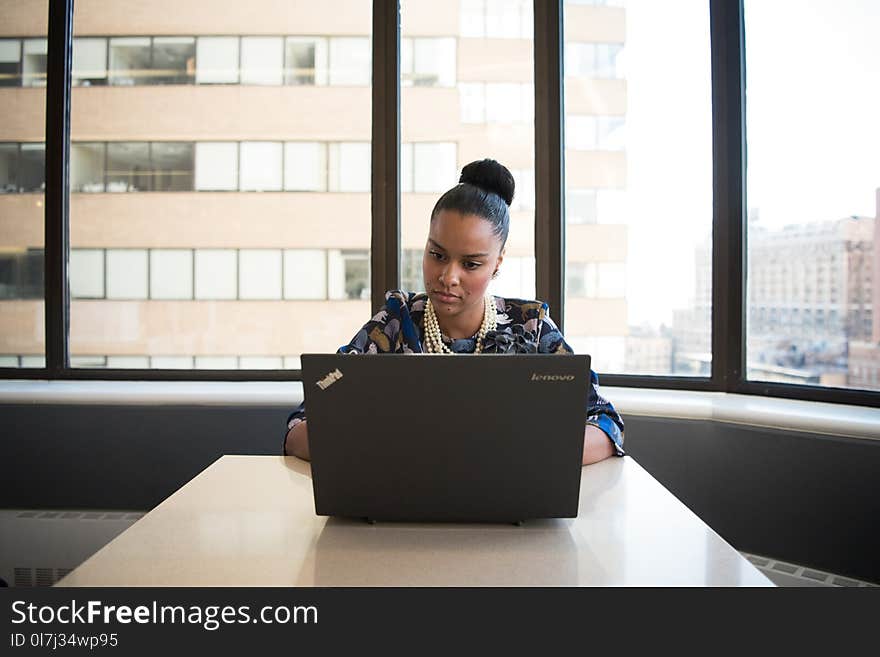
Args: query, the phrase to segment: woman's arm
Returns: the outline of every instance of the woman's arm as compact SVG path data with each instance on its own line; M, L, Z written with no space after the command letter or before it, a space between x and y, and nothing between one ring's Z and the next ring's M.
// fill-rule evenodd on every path
M596 426L587 424L585 428L584 439L583 457L582 464L587 465L603 460L615 454L615 449L613 444L606 433Z
M302 421L293 426L288 432L285 443L285 454L296 456L305 460L310 460L308 441L307 421Z

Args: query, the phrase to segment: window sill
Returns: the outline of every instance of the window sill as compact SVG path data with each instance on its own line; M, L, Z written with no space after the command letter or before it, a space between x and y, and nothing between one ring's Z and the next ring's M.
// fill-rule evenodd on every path
M612 401L623 417L631 416L712 421L880 441L880 409L857 406L724 393L611 387L602 387L602 394ZM302 401L302 384L298 382L212 382L0 380L0 404L156 405L257 406L281 406L293 408Z

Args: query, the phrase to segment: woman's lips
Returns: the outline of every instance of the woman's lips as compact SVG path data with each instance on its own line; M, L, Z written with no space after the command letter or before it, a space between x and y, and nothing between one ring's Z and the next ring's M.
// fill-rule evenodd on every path
M460 297L453 295L449 294L434 290L433 295L440 301L448 303L452 303L457 301Z

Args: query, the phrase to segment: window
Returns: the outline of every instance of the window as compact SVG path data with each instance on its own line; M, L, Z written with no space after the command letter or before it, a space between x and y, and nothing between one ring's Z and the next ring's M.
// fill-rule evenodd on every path
M44 294L43 265L43 249L28 248L9 252L0 252L0 300L13 299L42 299Z
M22 69L22 82L23 86L46 86L47 60L47 39L25 39L22 44L23 48Z
M371 63L370 40L366 38L354 37L336 37L330 39L330 62L329 81L330 85L353 86L362 86L370 84L371 76Z
M284 189L290 191L327 191L327 145L319 142L289 142L284 145Z
M188 249L153 249L149 251L150 299L193 299L193 251Z
M456 77L456 57L455 38L408 38L401 41L401 78L403 86L425 86L432 87L436 86L449 87L454 86Z
M129 86L137 84L149 84L148 80L151 74L151 45L149 37L128 37L124 38L110 38L109 43L110 57L109 55L110 84L115 85Z
M83 142L71 144L70 157L70 186L71 192L105 192L105 155L106 147L104 143L94 143Z
M242 37L241 42L241 84L254 85L280 85L282 81L282 69L284 62L284 41L279 37Z
M280 143L268 142L242 142L240 146L240 165L241 169L239 186L242 191L267 191L280 190L282 186L282 147Z
M135 192L152 191L152 180L149 147L149 143L143 142L121 142L107 144L107 181L106 192Z
M322 38L298 37L287 37L285 45L285 74L284 83L290 85L326 85L328 81L328 47L327 40Z
M0 87L20 86L21 82L21 41L16 39L0 39Z
M43 193L45 186L45 144L25 143L21 145L19 160L19 172L18 176L20 192L37 193Z
M565 334L575 351L591 353L596 371L628 374L707 375L711 359L712 118L708 3L636 3L599 13L574 10L570 1L564 7L566 239ZM669 49L667 28L675 31L676 47Z
M371 154L369 143L339 143L329 145L328 161L329 173L329 190L341 192L370 192Z
M154 74L150 77L150 84L192 84L195 79L195 39L191 37L154 37L153 42L151 66Z
M230 249L195 249L195 299L236 299L238 295L238 272L237 251Z
M0 194L18 193L18 154L19 148L18 144L12 143L0 143Z
M73 71L72 75L73 85L79 86L107 85L107 39L101 38L75 38L73 45Z
M284 251L284 299L327 299L327 258L325 250L309 249L289 249Z
M152 142L150 146L151 160L151 170L154 191L190 191L194 189L194 148L192 143L172 142Z
M876 65L880 54L874 35L879 25L875 7L851 0L837 3L817 2L805 13L800 5L789 0L768 5L748 0L744 5L748 100L747 109L747 194L748 206L747 267L746 378L755 381L808 382L826 387L880 390L869 374L880 361L880 324L871 316L877 311L871 283L877 284L876 233L880 215L880 186L876 173L880 168L880 141L874 109L879 99L880 71ZM783 269L783 277L768 281L765 293L754 276L769 261ZM846 98L846 118L827 130L814 130L839 105ZM784 319L763 323L755 320L755 311L769 304L771 316ZM782 29L791 11L799 11L797 30ZM823 79L823 92L819 95L809 89L812 81ZM812 136L809 150L799 145L807 129ZM821 50L808 45L822 43Z
M330 299L363 299L368 300L370 296L369 281L369 255L367 251L353 250L329 250L328 255L328 295Z
M100 249L91 249L73 248L70 252L68 269L70 294L72 299L83 298L105 298L105 268L104 251Z
M196 41L196 72L195 81L199 84L234 84L239 82L239 37L199 37Z
M239 253L239 299L282 299L282 255L280 250L260 249L242 249Z
M195 146L195 186L197 190L236 190L238 186L238 144L233 142L197 142Z
M454 143L417 143L402 145L404 153L402 164L406 169L404 176L404 192L427 193L444 192L456 184L458 176L456 157L456 148Z
M106 254L106 295L108 299L148 299L148 258L146 249L107 249Z

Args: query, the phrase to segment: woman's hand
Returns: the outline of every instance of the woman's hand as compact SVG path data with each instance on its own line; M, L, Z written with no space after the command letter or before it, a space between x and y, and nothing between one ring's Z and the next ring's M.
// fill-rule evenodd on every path
M585 429L584 438L583 458L582 465L588 465L603 460L613 455L615 451L613 444L606 433L594 425L588 424Z
M288 455L293 455L305 460L310 460L308 440L307 420L297 424L289 430L286 438L285 447L285 453Z

